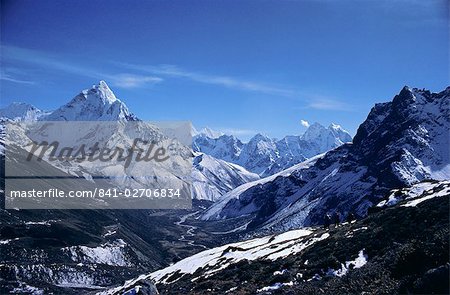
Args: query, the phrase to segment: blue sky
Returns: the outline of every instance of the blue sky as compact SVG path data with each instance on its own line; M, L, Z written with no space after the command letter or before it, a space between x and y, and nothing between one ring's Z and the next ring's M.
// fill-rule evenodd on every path
M102 79L106 80L115 93L139 118L151 120L191 120L196 127L207 126L234 134L244 139L257 132L276 137L305 132L301 120L325 124L338 123L354 134L374 103L388 101L405 85L439 91L449 85L449 56L448 5L446 0L376 0L234 1L41 1L5 0L1 2L1 107L18 100L28 102L42 109L53 109L65 103L82 90Z

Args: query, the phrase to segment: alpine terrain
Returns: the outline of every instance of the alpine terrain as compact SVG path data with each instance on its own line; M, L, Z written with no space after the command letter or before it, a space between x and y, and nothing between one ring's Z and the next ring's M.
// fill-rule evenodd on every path
M389 102L375 105L353 138L337 124L325 127L315 122L301 136L287 136L279 140L258 134L245 143L235 137L210 130L193 131L193 147L180 143L176 146L183 156L192 158L190 177L193 201L192 209L164 210L155 209L103 210L0 210L1 232L0 289L2 293L64 294L349 294L448 293L449 262L448 251L448 204L450 193L450 87L439 93L405 87ZM114 94L105 82L101 81L54 111L44 112L31 105L15 103L1 110L2 159L8 156L4 154L4 123L22 121L76 121L133 122L147 136L164 140L166 135L156 126L147 125L131 112ZM69 185L73 176L89 179L89 175L108 175L110 166L95 167L86 163L76 164L43 161L43 169L53 175L70 176L64 185ZM113 129L92 131L110 137L113 143L128 144L133 132ZM90 138L77 138L78 130L73 130L67 141L88 142ZM15 139L20 142L25 134L18 127ZM95 187L97 179L91 181L90 186ZM27 169L18 163L16 169Z
M339 213L342 219L351 214L361 217L366 216L369 208L374 206L389 190L409 186L426 179L442 180L450 179L450 87L439 93L405 87L389 102L375 105L364 122L360 126L353 141L272 176L241 186L226 194L203 214L202 218L206 220L232 218L243 215L252 215L252 220L248 228L286 230L298 227L322 224L326 214Z

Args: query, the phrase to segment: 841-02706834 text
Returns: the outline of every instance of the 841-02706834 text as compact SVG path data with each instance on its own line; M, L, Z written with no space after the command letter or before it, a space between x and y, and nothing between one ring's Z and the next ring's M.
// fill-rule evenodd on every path
M74 190L66 191L54 188L46 190L15 190L10 192L10 197L13 198L117 198L121 197L130 198L180 198L180 189L170 189L161 188L151 189L147 188L131 189L128 188L124 189L110 188L106 189L82 190Z

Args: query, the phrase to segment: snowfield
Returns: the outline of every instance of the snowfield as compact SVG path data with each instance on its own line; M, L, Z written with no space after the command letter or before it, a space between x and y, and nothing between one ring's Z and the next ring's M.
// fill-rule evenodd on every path
M70 254L71 259L75 262L86 263L93 263L104 264L114 266L130 266L130 263L129 263L125 253L125 248L127 245L123 240L119 239L111 243L109 242L97 247L78 246L74 246L63 248L62 247L62 251Z
M194 153L193 167L192 172L192 195L193 199L216 201L228 192L241 185L259 179L259 175L250 172L241 166L224 161L202 153Z
M267 260L275 260L299 253L308 247L319 241L327 239L330 234L324 233L319 236L310 229L301 229L286 232L281 234L234 243L203 251L199 253L184 259L168 267L149 274L139 276L138 278L126 282L123 286L103 292L97 294L115 294L122 290L128 290L139 281L144 280L151 280L157 283L172 283L178 280L185 274L193 274L202 268L201 277L208 277L217 272L231 265L243 260L248 260L248 261L260 259ZM174 279L170 279L172 275L178 276ZM191 281L195 281L199 277L194 277Z
M347 262L341 264L341 268L336 270L330 268L328 271L328 275L340 277L346 275L350 268L351 269L356 268L360 268L366 264L368 259L367 255L364 254L364 250L361 250L358 254L358 255L354 260L346 261Z
M386 200L379 202L375 207L390 207L395 205L404 200L409 201L401 206L408 207L414 207L422 202L433 198L446 196L450 196L450 179L449 181L433 182L424 182L418 183L410 187L399 190L397 189L393 190Z

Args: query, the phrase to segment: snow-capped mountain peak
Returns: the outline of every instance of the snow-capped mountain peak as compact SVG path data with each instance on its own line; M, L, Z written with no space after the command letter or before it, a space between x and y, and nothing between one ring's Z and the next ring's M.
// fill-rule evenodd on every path
M322 138L327 136L327 128L326 128L322 125L316 122L309 126L305 132L302 136L302 139L309 142L315 142L322 139Z
M333 123L327 128L320 124L316 122L309 126L308 128L302 136L302 139L310 143L315 143L320 145L322 151L328 150L344 143L353 141L350 134L346 131L339 125Z
M101 80L98 85L93 85L91 89L85 90L81 92L86 95L90 93L96 93L101 98L103 102L111 104L118 100L112 91L104 80Z
M309 126L305 133L301 137L301 139L313 146L315 146L318 152L316 154L326 151L330 150L345 143L352 141L352 138L348 132L344 130L341 126L333 123L327 128L320 124L316 122Z
M340 125L333 123L331 123L328 127L328 129L334 131L338 133L343 132L347 133L347 131L343 129Z
M219 131L213 130L211 128L207 127L203 128L199 131L193 127L192 137L193 136L202 136L207 137L213 139L218 138L223 135L225 134Z
M250 151L248 152L253 152L259 154L266 154L276 150L275 142L270 138L262 134L258 133L253 137L250 140L246 146L246 148Z
M84 90L76 96L68 103L62 106L49 115L42 118L43 120L54 121L112 121L119 120L136 121L137 119L135 115L131 113L123 102L115 96L105 81L101 81L96 85L94 85L89 89Z
M330 130L336 138L337 138L343 143L351 142L352 140L352 138L350 134L344 129L339 125L332 122L328 128L328 130Z
M0 109L0 118L4 118L17 121L35 121L46 113L30 104L18 102L14 102L4 108Z
M269 137L263 134L259 133L258 133L250 139L249 143L257 143L262 141L264 142L268 142L272 141Z
M193 147L194 151L201 152L210 155L214 157L225 161L234 163L239 165L238 160L240 154L243 146L242 142L234 136L230 135L223 135L217 138L211 138L205 135L200 135L193 138Z

